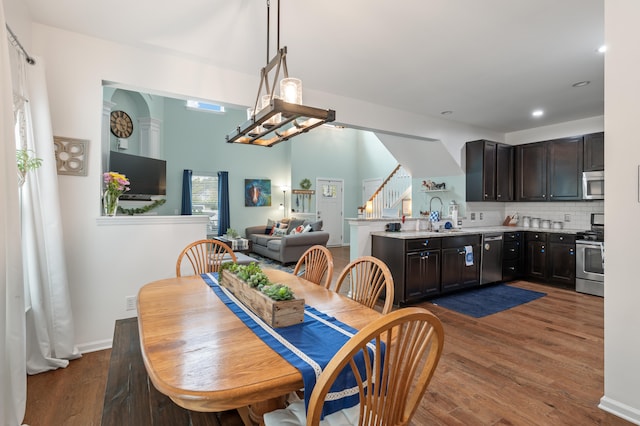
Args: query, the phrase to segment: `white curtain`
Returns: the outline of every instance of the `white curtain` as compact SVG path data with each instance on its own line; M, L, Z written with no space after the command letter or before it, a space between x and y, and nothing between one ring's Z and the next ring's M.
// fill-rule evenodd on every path
M29 172L21 188L23 267L27 301L26 328L27 373L32 374L68 366L68 360L81 356L75 346L73 319L71 309L64 249L56 164L43 62L39 57L34 65L27 65L24 60L15 61L18 69L18 98L26 98L27 102L18 102L20 107L17 114L18 122L15 135L19 138L19 145L43 160L41 167Z
M69 360L80 356L74 342L74 328L71 310L65 259L53 140L44 72L41 59L33 66L26 65L24 55L8 43L6 27L2 25L0 45L0 168L0 237L2 241L0 259L3 274L0 283L0 304L4 320L0 330L0 425L5 426L19 425L24 417L26 400L26 375L67 366ZM16 163L16 147L25 149L43 160L40 168L29 172L23 185L19 186ZM5 23L3 7L0 2L0 23Z
M0 313L2 320L0 327L0 424L7 426L19 425L24 418L26 399L25 315L24 287L23 283L17 172L15 152L13 100L9 54L10 48L8 44L3 5L0 1L0 22L3 26L0 30L0 239L0 267L1 271L0 284Z

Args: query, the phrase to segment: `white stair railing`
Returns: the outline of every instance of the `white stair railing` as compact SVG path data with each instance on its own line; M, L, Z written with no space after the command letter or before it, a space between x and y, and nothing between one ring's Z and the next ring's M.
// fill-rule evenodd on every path
M381 185L374 193L367 202L365 206L361 207L365 212L365 218L382 218L385 209L401 208L402 200L411 197L411 175L399 164L384 181Z

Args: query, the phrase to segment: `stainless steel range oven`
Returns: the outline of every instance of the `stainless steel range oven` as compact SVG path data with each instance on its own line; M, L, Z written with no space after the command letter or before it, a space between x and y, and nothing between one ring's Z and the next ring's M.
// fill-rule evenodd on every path
M604 214L598 213L591 214L591 230L578 233L576 243L576 291L599 296L604 296L604 263L605 259L604 242Z

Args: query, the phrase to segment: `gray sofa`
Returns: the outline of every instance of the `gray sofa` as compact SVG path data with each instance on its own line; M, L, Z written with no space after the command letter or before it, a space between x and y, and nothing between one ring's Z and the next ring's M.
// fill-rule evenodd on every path
M282 236L271 236L266 232L267 226L257 226L247 227L245 231L246 238L252 241L252 251L262 256L275 260L284 264L293 263L297 262L304 252L313 245L319 245L326 246L329 238L329 233L321 230L297 234L289 234Z

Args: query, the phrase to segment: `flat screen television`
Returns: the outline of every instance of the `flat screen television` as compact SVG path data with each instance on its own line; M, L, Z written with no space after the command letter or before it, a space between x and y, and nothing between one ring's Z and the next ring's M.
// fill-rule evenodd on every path
M151 196L166 195L166 161L157 159L127 154L115 151L110 151L110 171L118 172L125 175L130 180L129 191L124 193L120 198L124 200L150 200Z

